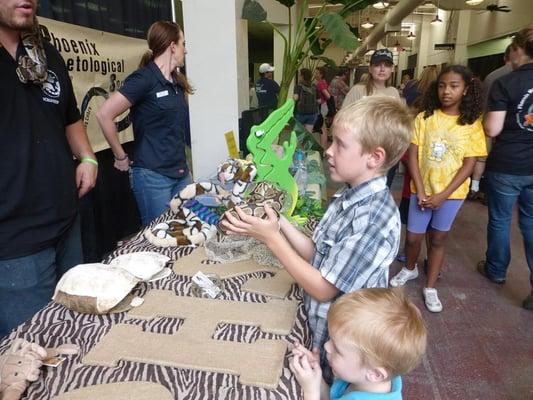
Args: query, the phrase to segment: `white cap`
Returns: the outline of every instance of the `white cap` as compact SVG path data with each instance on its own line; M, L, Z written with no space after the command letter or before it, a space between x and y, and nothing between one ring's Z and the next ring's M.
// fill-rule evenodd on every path
M267 63L264 63L260 65L259 69L259 73L263 74L262 73L272 72L276 69L274 67Z

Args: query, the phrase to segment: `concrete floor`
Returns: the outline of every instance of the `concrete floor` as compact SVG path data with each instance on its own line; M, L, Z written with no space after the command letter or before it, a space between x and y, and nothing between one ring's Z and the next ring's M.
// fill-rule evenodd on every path
M442 278L438 282L439 295L444 307L441 313L435 314L428 312L424 305L421 292L425 279L423 274L415 281L407 282L406 290L410 297L421 310L425 319L429 333L428 349L421 365L404 378L404 399L469 400L499 400L512 399L520 400L533 399L533 312L521 308L521 302L530 293L529 272L525 259L522 241L515 214L512 233L512 259L505 285L496 285L479 275L475 268L478 261L484 258L486 239L487 208L479 202L465 202L454 224L448 240ZM401 177L396 177L392 192L397 199L400 195ZM391 276L401 268L401 263L395 262L391 267Z

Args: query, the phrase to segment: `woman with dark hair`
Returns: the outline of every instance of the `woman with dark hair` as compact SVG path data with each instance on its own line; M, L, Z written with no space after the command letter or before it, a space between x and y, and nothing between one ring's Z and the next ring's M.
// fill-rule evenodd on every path
M296 103L294 118L302 124L310 132L312 132L318 114L317 112L318 108L316 87L312 83L312 74L310 70L305 67L300 70L298 83L295 87L293 97Z
M138 70L128 76L119 90L113 93L99 109L96 116L106 139L112 149L115 159L114 167L121 171L129 171L131 185L141 216L143 225L147 225L164 211L172 197L192 181L186 162L185 145L190 143L189 115L186 95L193 92L184 75L179 72L179 68L183 66L186 52L183 33L178 24L165 21L157 21L149 28L147 39L149 50L143 55ZM114 119L129 108L135 138L135 158L130 161L119 140Z
M486 164L485 176L487 185L489 219L487 229L487 243L486 260L478 263L478 271L494 283L501 284L505 283L507 270L510 260L510 230L514 205L518 203L519 224L523 237L527 263L530 270L530 281L533 286L533 28L525 28L517 33L512 40L510 52L510 59L513 71L501 77L494 82L490 90L486 114L484 118L484 126L486 135L495 139ZM533 291L523 302L523 308L533 310Z

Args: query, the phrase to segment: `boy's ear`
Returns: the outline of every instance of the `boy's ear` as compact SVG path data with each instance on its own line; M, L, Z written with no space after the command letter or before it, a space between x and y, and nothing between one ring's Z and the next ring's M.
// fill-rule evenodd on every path
M384 163L386 159L386 154L385 150L381 147L376 147L370 154L370 156L368 162L368 167L371 169L379 169Z
M378 368L372 368L368 369L366 374L366 378L369 382L376 383L382 382L385 381L390 380L389 374L388 373L385 369L381 367L376 367Z

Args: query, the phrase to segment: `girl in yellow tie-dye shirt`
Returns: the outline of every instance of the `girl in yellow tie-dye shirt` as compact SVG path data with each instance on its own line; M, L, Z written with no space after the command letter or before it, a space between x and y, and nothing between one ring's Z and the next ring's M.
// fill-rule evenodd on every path
M426 307L433 312L441 312L442 308L435 286L444 259L444 244L448 233L469 189L469 177L473 170L477 157L487 155L483 128L481 122L482 102L482 89L479 80L473 78L471 70L463 66L453 65L445 68L424 96L422 112L415 118L415 131L409 150L409 170L412 176L411 195L407 227L406 250L407 261L405 266L390 282L391 286L401 286L418 276L417 261L424 236L428 232L429 240L427 282L423 291Z

